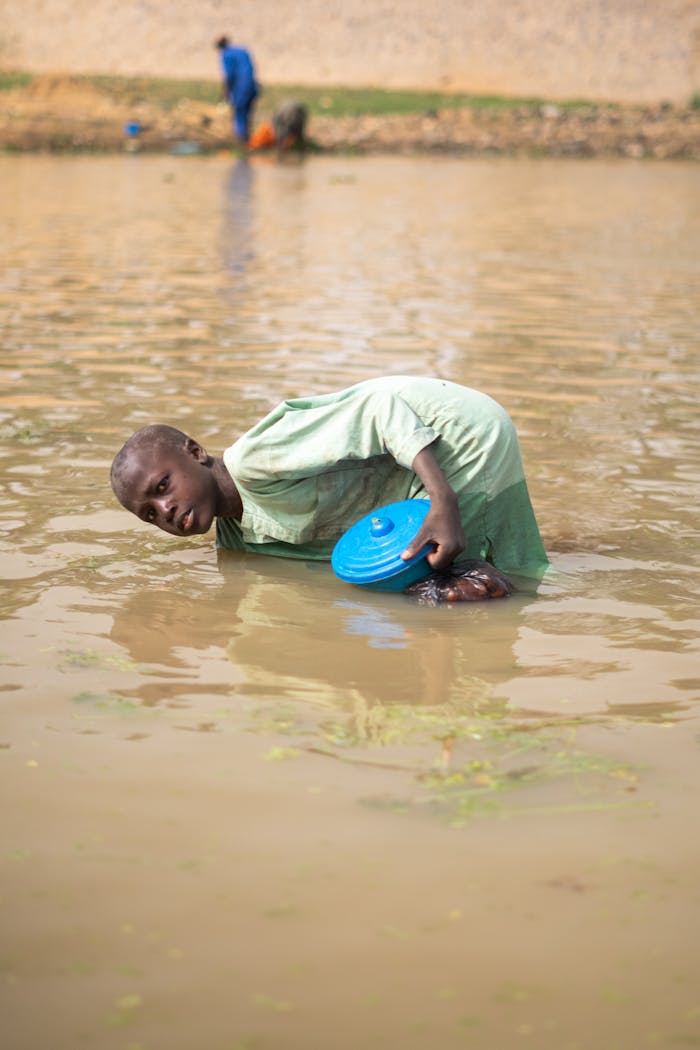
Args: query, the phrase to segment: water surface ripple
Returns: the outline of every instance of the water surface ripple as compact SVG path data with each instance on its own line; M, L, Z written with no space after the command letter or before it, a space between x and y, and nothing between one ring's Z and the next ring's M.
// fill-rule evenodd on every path
M697 818L700 670L698 634L700 170L692 164L541 160L313 157L302 163L129 155L103 158L0 157L2 266L0 273L0 402L2 622L0 769L7 800L2 863L11 909L3 939L4 1015L16 1050L42 1045L159 1048L427 1047L499 1049L527 1038L541 1050L694 1045L700 1040L697 1000ZM150 531L116 507L106 481L112 455L132 430L152 420L176 424L217 453L279 400L387 373L431 374L483 389L503 403L516 421L535 509L557 573L536 594L525 583L508 602L435 611L341 585L322 567L215 552L211 535L180 542Z

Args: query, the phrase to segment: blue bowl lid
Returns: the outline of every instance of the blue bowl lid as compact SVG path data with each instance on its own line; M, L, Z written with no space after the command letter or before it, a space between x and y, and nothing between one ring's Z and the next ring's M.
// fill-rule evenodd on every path
M420 560L433 548L429 542L412 559L403 560L400 555L414 538L422 525L430 507L430 501L422 499L412 499L389 504L370 513L353 525L338 541L332 553L331 562L335 574L344 581L359 584L367 584L387 579L400 573Z

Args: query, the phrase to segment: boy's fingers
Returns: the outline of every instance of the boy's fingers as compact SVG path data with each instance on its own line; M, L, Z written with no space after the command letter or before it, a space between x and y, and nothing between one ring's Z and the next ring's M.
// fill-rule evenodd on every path
M401 554L401 558L404 560L409 560L421 551L422 548L429 542L431 542L430 536L421 529L418 533Z
M447 570L452 562L452 557L441 552L439 548L437 548L427 554L427 560L433 570L438 571Z
M432 549L426 553L427 560L431 567L435 571L446 569L451 563L452 559L443 552L441 552L439 545L433 543ZM429 540L425 540L419 543L410 545L401 555L402 560L409 560L421 551L421 550Z
M417 554L419 549L407 548L401 555L401 559L407 561L413 558Z

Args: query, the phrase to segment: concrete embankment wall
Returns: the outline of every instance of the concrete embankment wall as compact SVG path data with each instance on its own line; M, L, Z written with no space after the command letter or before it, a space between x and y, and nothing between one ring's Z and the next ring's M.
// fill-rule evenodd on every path
M691 0L440 0L431 4L414 0L244 0L228 4L218 0L123 0L0 0L0 68L37 72L137 74L168 77L216 78L218 69L212 39L223 32L252 49L262 83L402 87L555 98L584 98L601 100L686 102L700 87L700 2Z

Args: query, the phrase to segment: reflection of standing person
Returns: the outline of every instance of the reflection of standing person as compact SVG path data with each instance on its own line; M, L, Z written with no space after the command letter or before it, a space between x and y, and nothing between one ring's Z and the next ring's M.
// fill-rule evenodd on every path
M219 50L223 81L223 92L231 107L234 130L239 142L248 143L250 118L254 103L259 93L259 87L256 80L253 62L249 52L245 48L232 46L227 36L223 35L215 41L215 47Z

